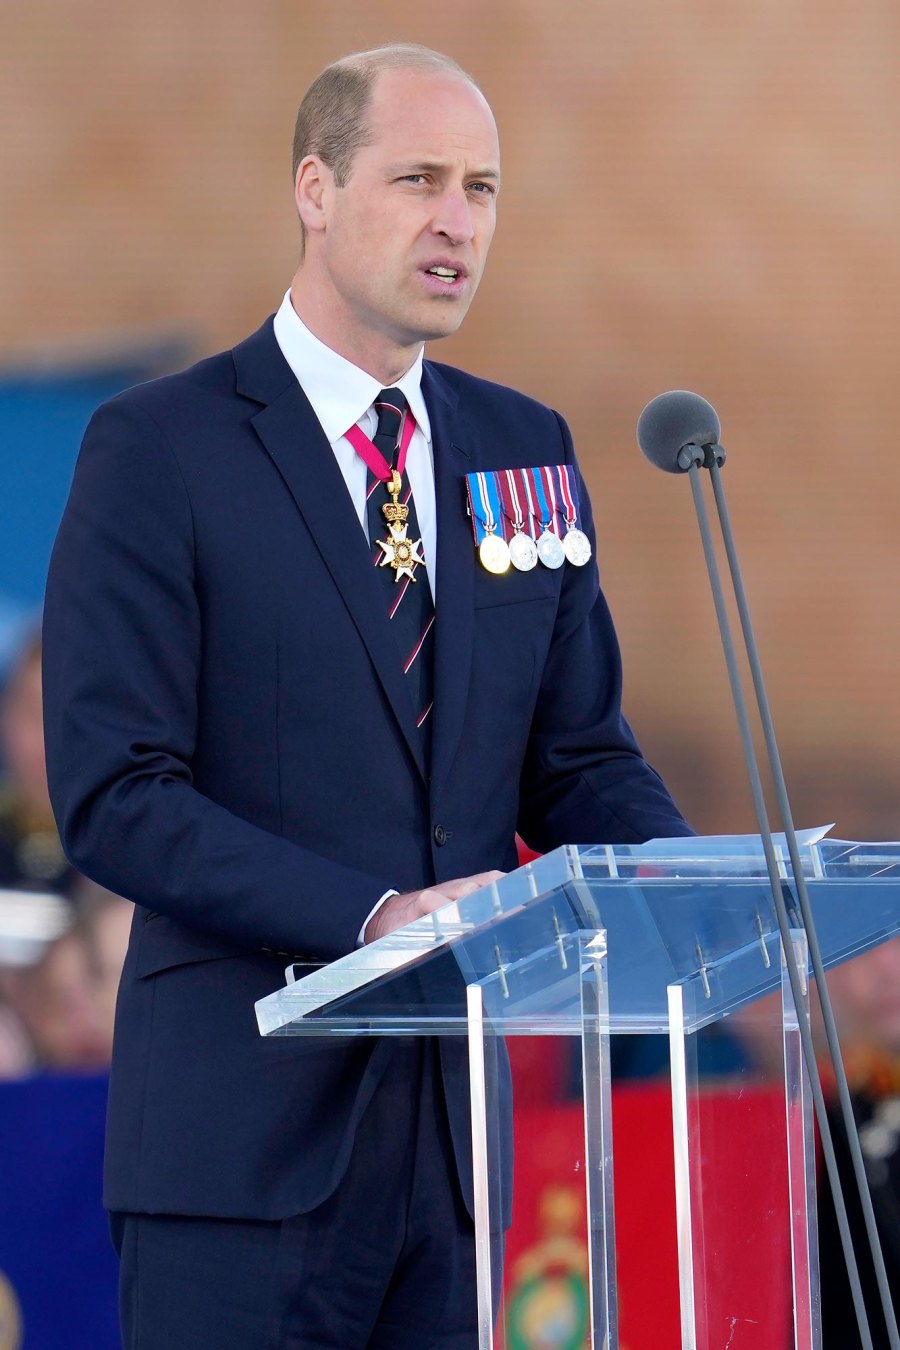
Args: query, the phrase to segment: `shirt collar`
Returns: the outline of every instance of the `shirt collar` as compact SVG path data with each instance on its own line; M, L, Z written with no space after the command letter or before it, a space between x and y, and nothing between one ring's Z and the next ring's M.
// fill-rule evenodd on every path
M376 379L327 346L310 331L294 310L288 289L274 320L275 337L284 356L304 391L330 443L334 445L352 425L362 420L382 387ZM393 385L404 393L416 422L427 442L431 441L430 421L421 388L423 353L422 348L410 369Z

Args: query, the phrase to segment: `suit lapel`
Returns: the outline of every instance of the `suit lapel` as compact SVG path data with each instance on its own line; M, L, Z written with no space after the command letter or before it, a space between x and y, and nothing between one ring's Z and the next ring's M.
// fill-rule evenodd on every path
M239 392L264 405L251 419L255 430L294 499L368 651L383 688L423 779L425 775L421 735L415 724L411 699L400 663L396 641L385 618L384 595L371 563L369 548L333 452L310 405L277 345L270 322L234 350Z
M473 468L465 425L457 413L457 397L427 362L423 373L423 390L430 415L435 476L437 531L437 593L435 603L435 692L432 752L432 792L440 791L452 766L463 726L469 686L473 635L473 611L474 553L471 523L466 513L464 475Z

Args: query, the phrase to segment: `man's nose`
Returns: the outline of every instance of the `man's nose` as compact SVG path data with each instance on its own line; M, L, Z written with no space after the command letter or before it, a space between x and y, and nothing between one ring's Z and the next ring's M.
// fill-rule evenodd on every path
M464 189L460 188L446 191L440 198L433 222L435 232L445 235L453 244L462 244L472 239L475 233L472 215L472 208Z

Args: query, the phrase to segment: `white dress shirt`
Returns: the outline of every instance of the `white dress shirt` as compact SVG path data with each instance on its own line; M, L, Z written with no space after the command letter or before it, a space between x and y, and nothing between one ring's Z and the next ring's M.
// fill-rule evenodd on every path
M355 423L371 438L375 434L378 418L372 405L382 386L379 381L325 345L306 326L294 310L288 290L274 320L274 331L279 347L305 393L331 445L364 532L368 532L366 513L366 465L344 434ZM419 530L432 597L436 595L436 509L430 422L421 387L423 353L421 349L415 363L392 387L402 390L417 424L407 452L406 469L414 498Z

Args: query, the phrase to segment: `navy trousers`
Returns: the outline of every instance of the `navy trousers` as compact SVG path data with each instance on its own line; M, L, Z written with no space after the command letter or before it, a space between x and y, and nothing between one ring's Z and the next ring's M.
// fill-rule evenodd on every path
M389 1067L361 1122L348 1171L330 1197L312 1212L278 1222L141 1214L114 1214L111 1227L121 1262L120 1292L124 1350L393 1350L472 1350L477 1344L474 1229L462 1201L452 1152L435 1041L395 1041Z

